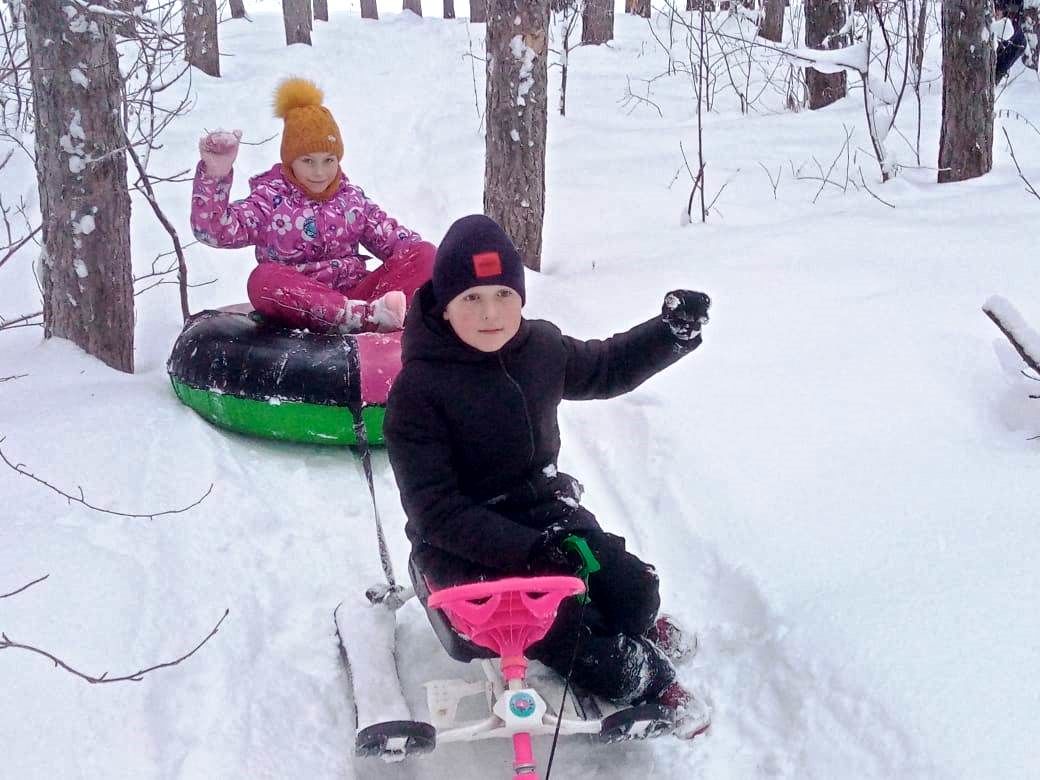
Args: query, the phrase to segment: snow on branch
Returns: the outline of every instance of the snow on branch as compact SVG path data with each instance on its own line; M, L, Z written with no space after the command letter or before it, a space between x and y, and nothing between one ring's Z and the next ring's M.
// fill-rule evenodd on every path
M78 503L92 510L121 517L153 520L157 517L186 512L202 503L211 493L214 487L212 483L202 496L192 503L182 508L145 513L125 513L93 505L86 500L82 487L77 486L78 496L71 495L41 478L26 470L24 464L11 462L0 447L0 459L15 472L43 485L67 499L69 503ZM5 442L5 437L0 437L0 443Z
M1040 335L1028 325L1024 319L1009 301L999 296L991 296L983 306L983 311L998 327L1022 358L1027 365L1040 375Z
M868 73L869 51L867 42L860 42L842 48L831 50L820 50L801 47L776 47L777 51L800 64L809 64L816 70L823 73L837 73L847 70L853 71L864 77Z

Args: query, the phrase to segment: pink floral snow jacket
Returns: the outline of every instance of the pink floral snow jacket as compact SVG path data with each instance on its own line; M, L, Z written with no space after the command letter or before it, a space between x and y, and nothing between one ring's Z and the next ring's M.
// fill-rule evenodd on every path
M210 176L201 161L197 167L193 184L191 224L195 237L205 245L221 248L238 248L254 244L257 261L283 263L332 288L345 293L368 274L363 256L359 255L359 243L382 261L423 240L420 235L400 225L367 197L362 189L342 177L338 191L326 201L316 201L283 176L281 163L249 180L251 192L247 198L228 204L234 172L220 179Z

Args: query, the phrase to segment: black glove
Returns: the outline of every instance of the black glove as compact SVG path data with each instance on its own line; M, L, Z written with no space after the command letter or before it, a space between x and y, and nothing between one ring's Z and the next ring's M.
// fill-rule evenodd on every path
M711 305L711 299L707 294L688 290L674 290L665 296L662 308L662 319L669 327L675 337L682 341L688 341L700 336L701 326L709 321L708 311Z
M532 547L528 557L529 568L549 567L562 569L571 572L577 572L584 565L584 560L579 552L573 548L565 548L562 544L563 540L572 535L571 531L556 523L543 530L538 539Z

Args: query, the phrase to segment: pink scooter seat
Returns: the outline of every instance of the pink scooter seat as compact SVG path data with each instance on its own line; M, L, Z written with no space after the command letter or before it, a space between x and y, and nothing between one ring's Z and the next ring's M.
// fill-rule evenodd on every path
M580 578L567 576L515 577L451 587L431 593L428 605L442 610L458 633L473 642L494 652L502 658L502 673L506 681L523 679L527 665L525 653L528 647L544 637L553 623L562 599L585 592L585 585Z

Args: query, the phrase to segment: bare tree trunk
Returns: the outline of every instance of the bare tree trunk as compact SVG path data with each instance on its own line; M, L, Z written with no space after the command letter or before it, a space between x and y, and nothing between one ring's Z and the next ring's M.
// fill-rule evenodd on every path
M486 214L500 223L516 244L527 268L540 270L545 191L545 156L547 112L547 47L549 8L547 0L491 0L487 33L487 116L484 209Z
M988 41L980 40L979 30L988 33L992 19L992 0L944 0L942 7L943 79L942 119L938 165L938 182L956 182L982 175L991 170L994 133L994 50Z
M487 0L470 0L470 23L485 23L487 19Z
M651 13L651 0L626 0L625 7L626 13L639 15L646 18L649 18Z
M311 0L282 0L285 31L287 45L303 43L311 46L311 39L310 35L312 27L311 8Z
M403 0L403 11L410 11L421 17L422 15L422 4L421 0Z
M843 45L843 37L836 35L845 24L845 11L843 3L833 0L805 0L805 35L807 47L818 49L837 49ZM844 72L829 74L822 73L812 68L805 68L810 110L822 108L844 97L846 93L846 76Z
M329 21L328 0L313 0L313 16L315 20Z
M758 34L765 39L777 42L782 42L785 5L784 0L765 0L764 4L762 20L759 27Z
M235 19L242 18L246 18L246 13L244 5L244 0L230 0L230 7L231 17Z
M184 0L183 5L186 61L211 76L220 77L220 70L217 25L217 0Z
M43 225L43 252L40 265L43 289L45 337L65 337L116 369L133 372L134 307L129 227L131 202L128 191L124 133L120 120L123 85L115 42L113 17L90 13L63 0L35 0L24 5L35 111L36 168Z
M614 0L586 0L582 15L582 44L602 44L614 39Z
M378 20L379 16L378 13L377 0L361 0L361 17L364 19Z
M444 0L443 5L443 18L448 19L453 19L456 17L454 5L454 0Z

